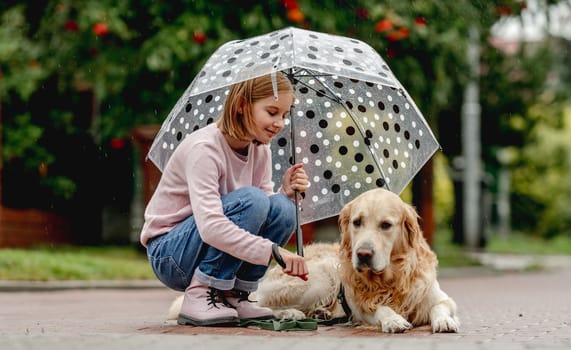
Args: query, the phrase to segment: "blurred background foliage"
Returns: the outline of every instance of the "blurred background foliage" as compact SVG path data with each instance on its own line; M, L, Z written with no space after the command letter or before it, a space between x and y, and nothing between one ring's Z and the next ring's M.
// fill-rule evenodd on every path
M423 111L444 149L436 160L435 193L438 226L449 226L456 211L450 175L452 162L461 155L461 110L469 69L466 56L469 29L475 27L479 30L481 50L480 88L482 115L482 153L485 169L490 176L489 190L493 195L500 169L509 169L512 174L512 222L515 229L548 237L571 234L571 188L566 184L571 168L569 149L570 118L569 101L571 69L568 64L571 54L569 39L547 34L543 40L531 43L519 42L515 50L508 51L493 40L492 27L529 11L528 2L520 0L479 1L467 0L444 1L438 0L322 0L272 0L268 1L192 0L170 1L142 0L106 0L94 1L48 0L29 2L5 0L0 3L0 94L2 106L3 205L10 206L85 211L121 197L117 191L131 193L129 179L137 162L131 162L131 129L136 126L161 123L207 58L223 43L291 26L355 37L368 43L380 53ZM564 0L535 0L533 11L541 12L558 3L570 4ZM122 154L123 168L108 160ZM127 186L108 186L125 177Z

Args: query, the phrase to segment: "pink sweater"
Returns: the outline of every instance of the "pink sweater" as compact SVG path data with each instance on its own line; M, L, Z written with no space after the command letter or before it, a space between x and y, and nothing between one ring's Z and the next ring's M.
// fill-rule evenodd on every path
M167 164L157 187L145 211L145 221L140 238L141 244L146 247L149 239L167 233L178 223L193 215L203 242L240 259L258 265L267 265L271 257L271 241L252 234L240 228L228 219L223 212L221 197L243 186L253 186L259 188L269 195L274 194L271 181L272 171L271 152L269 146L250 144L247 157L241 157L232 150L221 132L214 123L190 134L175 150Z

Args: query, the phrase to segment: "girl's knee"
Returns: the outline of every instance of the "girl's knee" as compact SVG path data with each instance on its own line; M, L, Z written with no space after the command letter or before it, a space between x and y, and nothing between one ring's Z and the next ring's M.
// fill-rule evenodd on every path
M296 217L295 206L293 202L287 196L279 194L270 197L270 203L271 211L279 213L278 217L283 223L285 225L292 227L292 229L295 229L296 221Z

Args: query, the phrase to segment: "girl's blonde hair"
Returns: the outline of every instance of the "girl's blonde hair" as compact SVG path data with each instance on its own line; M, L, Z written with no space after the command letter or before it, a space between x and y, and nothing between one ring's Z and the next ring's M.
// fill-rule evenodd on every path
M265 75L260 77L234 84L231 88L227 97L221 117L217 122L218 127L223 133L241 141L247 141L249 136L254 134L255 121L252 112L252 105L259 100L274 95L271 77L270 75ZM287 77L281 72L276 72L276 83L278 93L290 92L293 96L293 88L291 83Z

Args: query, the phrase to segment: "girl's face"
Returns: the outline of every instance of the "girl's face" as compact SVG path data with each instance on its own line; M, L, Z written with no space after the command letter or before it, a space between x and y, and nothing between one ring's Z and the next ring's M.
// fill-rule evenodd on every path
M269 144L274 137L283 129L286 116L289 114L291 105L293 104L294 98L291 93L284 92L278 94L278 100L276 101L273 95L257 101L252 105L252 115L256 124L254 131L253 140L257 141L263 144Z

